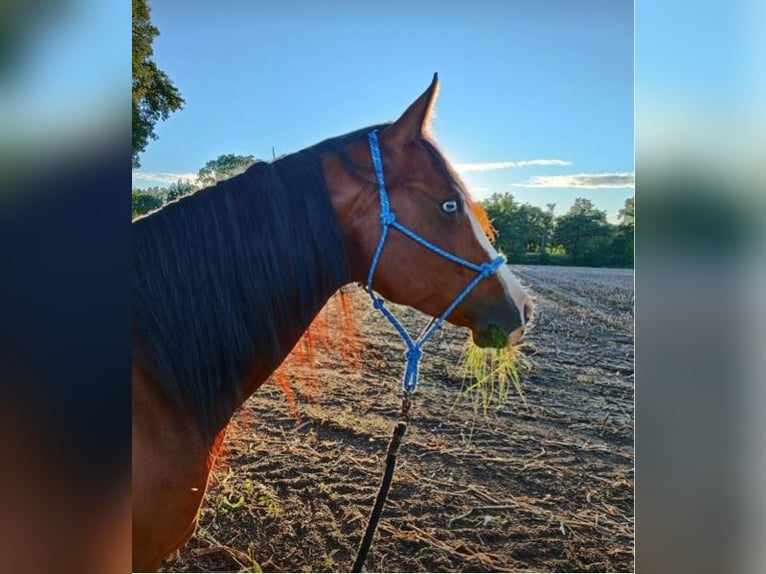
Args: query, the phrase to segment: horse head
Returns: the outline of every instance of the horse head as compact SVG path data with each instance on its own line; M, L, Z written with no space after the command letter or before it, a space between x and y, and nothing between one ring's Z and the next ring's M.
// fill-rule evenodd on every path
M385 186L392 213L398 222L434 246L476 266L496 260L498 253L490 240L492 229L485 212L471 197L467 189L429 134L429 125L438 91L438 78L435 74L431 85L396 121L380 128L379 147L385 174ZM478 272L438 253L404 233L391 229L374 270L374 290L389 300L415 308L434 317L441 315L476 276ZM335 157L327 158L323 167L331 196L347 245L354 280L365 283L385 224L381 219L381 202L376 191L378 184L367 141L357 140L346 146L343 158ZM501 264L496 271L478 283L446 318L448 322L471 329L475 344L484 347L500 347L519 341L533 312L529 298L506 264Z

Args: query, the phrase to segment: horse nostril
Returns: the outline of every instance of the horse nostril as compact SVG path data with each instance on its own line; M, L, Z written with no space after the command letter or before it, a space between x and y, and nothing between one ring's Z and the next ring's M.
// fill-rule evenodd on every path
M527 300L524 304L524 324L528 324L532 318L534 314L534 308L532 304Z

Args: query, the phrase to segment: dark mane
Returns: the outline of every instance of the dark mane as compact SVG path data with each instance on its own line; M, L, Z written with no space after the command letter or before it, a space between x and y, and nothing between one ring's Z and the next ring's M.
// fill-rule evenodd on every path
M373 126L322 142L269 163L258 162L242 174L169 204L162 209L133 222L133 318L134 360L156 377L167 400L191 410L207 435L217 431L216 425L230 415L234 401L241 395L240 381L253 367L255 359L273 371L330 295L349 280L349 270L342 238L322 173L320 158L326 153L337 153L348 162L341 148L381 126Z

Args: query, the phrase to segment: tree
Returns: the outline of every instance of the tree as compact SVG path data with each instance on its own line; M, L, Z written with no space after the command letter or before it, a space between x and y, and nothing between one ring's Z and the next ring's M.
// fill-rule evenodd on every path
M633 225L635 220L635 198L631 197L626 199L624 203L624 208L619 211L619 217L622 224L627 225Z
M158 196L162 199L167 192L167 188L156 186L149 186L151 187L143 188L142 193ZM140 191L142 190L135 189L132 191Z
M195 191L195 186L187 181L179 180L177 182L170 184L170 185L167 191L166 201L172 201L189 194Z
M606 220L606 213L596 209L591 201L583 198L577 198L567 214L557 218L554 236L556 241L572 256L573 263L602 265L608 262L609 254L608 245L610 241L611 229Z
M543 218L544 230L540 243L541 261L547 261L548 257L548 253L547 251L549 238L552 236L555 226L555 219L554 212L556 204L554 203L547 203Z
M521 238L521 243L520 247L523 248L523 252L540 252L546 231L547 225L547 213L537 206L525 203L514 213L513 219L517 237Z
M139 155L146 147L150 139L157 139L153 128L158 121L167 119L171 112L182 109L184 101L179 92L170 79L151 58L153 51L152 45L155 37L159 35L159 31L151 22L151 12L146 0L133 0L132 5L132 167L140 167Z
M497 249L502 252L512 261L520 261L527 252L544 252L545 246L553 228L553 215L551 210L545 211L538 207L527 203L519 205L510 193L500 194L496 193L482 203L497 232Z
M619 215L621 222L617 227L615 236L612 242L611 250L614 258L614 263L618 265L633 265L634 261L634 237L635 223L634 196L625 200L624 208L620 210Z
M500 194L496 193L482 203L492 224L496 231L496 245L499 251L503 253L510 258L524 251L521 247L522 238L518 236L518 232L514 225L514 214L518 211L519 207L511 193Z
M199 170L198 175L198 181L201 186L205 187L213 185L219 181L226 179L243 172L251 165L257 161L255 157L251 155L244 156L233 154L225 154L219 156L215 159L207 162L204 167Z
M135 218L140 215L142 215L159 208L163 205L162 199L157 195L137 189L132 190L132 217Z
M622 224L617 227L616 232L611 244L612 263L616 265L625 266L632 266L634 261L634 225L628 225Z

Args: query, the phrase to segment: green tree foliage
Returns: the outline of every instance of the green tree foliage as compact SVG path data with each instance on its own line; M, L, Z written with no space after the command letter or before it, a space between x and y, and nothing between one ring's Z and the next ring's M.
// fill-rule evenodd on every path
M524 204L519 207L516 215L518 230L518 234L523 240L523 245L525 252L540 253L548 231L552 223L551 215L538 207L528 204Z
M142 215L160 207L166 203L174 201L180 198L193 193L202 187L212 185L219 181L233 176L244 171L248 167L257 161L253 155L244 156L233 154L226 154L207 162L204 167L199 170L199 178L196 184L180 179L166 187L150 187L142 190L138 189L133 189L133 218Z
M608 251L608 245L611 239L611 230L606 219L606 213L595 208L590 200L577 198L567 213L557 219L554 235L555 241L563 246L567 253L571 254L573 263L587 265L602 265L606 263L604 256Z
M167 190L166 201L172 201L184 196L192 193L196 190L195 186L187 181L179 180L176 182L171 184Z
M167 190L167 189L162 187L156 186L149 186L151 187L144 188L142 192L152 195L163 197ZM142 191L134 187L134 191Z
M619 215L622 225L634 225L635 217L635 199L636 198L632 197L625 200L624 208L620 210Z
M159 208L163 205L163 200L158 194L150 193L144 190L134 189L132 193L132 217L134 218Z
M634 198L632 197L625 200L624 208L620 210L619 215L621 222L618 226L612 244L612 253L616 264L624 265L633 263L634 257L634 235L635 221Z
M555 207L555 203L546 203L546 209L542 218L544 226L544 231L541 240L540 246L541 258L541 262L548 262L548 244L555 228L555 218L554 213Z
M234 176L245 171L251 165L256 162L256 158L251 155L244 156L233 154L225 154L219 156L215 159L207 162L204 167L199 170L198 175L198 181L201 186L205 187L213 185L217 182Z
M498 250L504 253L509 258L523 253L524 250L521 245L523 239L518 236L514 215L518 210L519 206L511 194L498 194L496 193L482 203L496 231L496 243Z
M171 112L181 109L184 101L179 92L170 79L151 58L153 51L152 45L155 37L159 35L159 31L151 22L151 12L146 0L133 0L132 5L132 155L133 167L140 167L139 155L146 147L150 139L156 139L154 128L157 121L167 119Z
M629 266L633 264L634 198L626 200L624 209L620 211L620 225L611 225L606 219L606 213L595 208L591 201L579 197L566 214L556 218L554 214L555 204L547 204L545 210L529 204L518 204L510 194L495 194L483 203L497 231L497 247L511 262L558 263L597 266Z
M497 248L512 260L517 260L527 252L537 253L541 252L553 228L553 215L551 211L544 211L538 207L527 204L519 205L510 193L504 194L494 194L487 200L483 204L497 232Z

